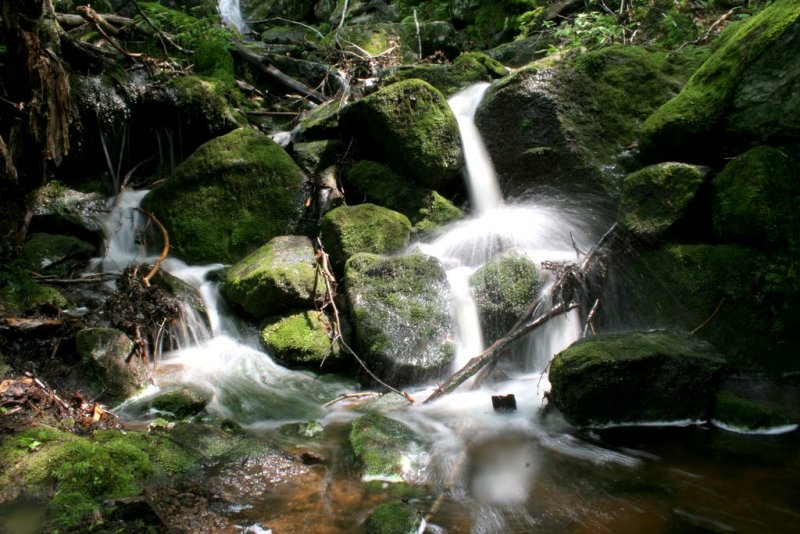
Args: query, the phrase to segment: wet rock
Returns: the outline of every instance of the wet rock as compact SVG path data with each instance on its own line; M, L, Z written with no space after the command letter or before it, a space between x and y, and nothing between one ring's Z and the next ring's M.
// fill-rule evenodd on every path
M713 416L713 422L717 425L743 432L756 432L777 427L787 427L795 422L771 407L739 397L728 391L722 390L717 396Z
M229 262L236 261L273 237L286 234L296 226L303 208L303 187L305 176L286 152L267 136L249 129L239 129L204 144L188 159L180 165L169 179L151 190L142 202L144 208L153 212L168 229L173 252L192 263Z
M486 51L486 55L505 65L514 68L519 68L546 56L548 47L555 42L551 33L547 32L542 32L537 35L501 44L496 47Z
M449 313L449 291L443 267L436 259L418 254L384 259L371 254L359 254L349 260L346 267L345 280L355 343L358 352L372 372L395 386L417 383L421 380L437 377L448 368L454 355L453 328Z
M241 0L241 9L242 15L245 20L262 20L277 17L294 21L305 21L314 11L315 0L274 0L265 2L260 0Z
M533 300L541 287L539 272L534 262L520 252L512 251L489 261L470 278L470 286L479 311L485 342L489 344L509 331L512 326L517 322Z
M194 416L203 411L210 401L212 396L209 392L193 387L182 387L173 390L160 393L147 403L148 407L163 412L167 412L173 415L178 420L189 418Z
M736 154L744 147L775 142L797 141L800 133L800 117L796 112L800 99L800 65L794 60L800 50L800 13L792 0L774 2L741 24L731 25L719 39L720 43L677 96L658 109L645 123L640 143L643 158L648 161L678 160L700 163L717 161L734 147Z
M353 165L347 172L344 181L347 194L353 204L359 201L373 203L397 211L408 217L412 225L412 233L431 231L442 225L463 218L462 211L434 190L418 186L403 176L393 171L388 167L377 162L362 160Z
M421 80L412 79L392 84L354 103L344 110L343 127L346 133L355 137L358 148L367 158L386 163L394 170L412 179L419 185L436 189L454 179L463 164L463 156L457 122L443 95L429 84Z
M260 319L293 309L310 308L313 303L313 294L315 282L315 252L310 239L304 236L279 236L272 239L266 244L234 265L226 272L224 281L220 289L226 300L238 306L255 318Z
M292 146L292 154L295 160L304 171L310 174L318 173L335 163L343 155L345 146L337 139L326 139L315 141L294 143Z
M373 510L366 524L366 534L414 534L418 532L423 521L423 516L418 510L409 504L401 501L393 501L379 506Z
M666 331L649 331L623 334L604 334L580 340L554 357L550 369L549 376L552 387L548 397L550 403L561 411L569 422L576 425L596 425L625 422L670 421L687 419L704 421L710 412L726 362L714 352L710 345L682 333Z
M0 310L9 315L22 316L30 312L55 312L66 307L68 302L64 295L56 288L39 283L34 280L27 269L21 268L10 264L9 266L0 266Z
M301 116L298 125L293 132L297 141L303 141L322 140L336 138L339 133L339 123L344 102L339 99L334 99L312 109Z
M618 219L621 226L640 239L654 241L668 233L672 235L681 234L699 237L708 225L698 221L692 221L688 214L690 205L698 196L709 170L709 168L680 163L662 163L646 167L626 176L623 180ZM683 233L677 228L683 226Z
M346 261L355 254L364 252L378 254L397 252L407 246L410 238L411 224L405 216L392 210L367 203L354 206L341 206L325 214L321 222L321 238L326 251L330 256L332 267L338 273L342 273Z
M199 291L179 278L162 269L160 269L151 280L151 286L159 288L163 290L169 295L173 297L183 305L189 307L194 316L200 320L206 327L210 328L210 321L208 317L208 311L201 295Z
M312 421L293 423L281 426L280 433L286 436L304 439L313 438L323 433L324 429L322 425L317 420L310 420Z
M362 480L382 480L390 482L400 482L404 480L405 471L411 464L410 454L419 440L408 426L400 422L378 414L370 414L359 417L352 423L349 438L349 442L356 460L362 468Z
M123 331L110 328L87 328L78 332L75 339L77 352L85 366L94 372L98 383L96 387L104 392L104 398L111 402L120 401L134 394L138 389L144 385L149 375L146 365L138 356L126 361L133 349L133 343Z
M642 123L661 104L676 94L697 59L689 53L667 57L665 53L632 46L610 46L554 63L550 58L535 63L502 80L489 90L476 115L476 121L499 175L504 194L513 196L550 189L615 193L630 159L625 150L635 140Z
M270 354L290 368L305 368L317 371L323 370L327 371L339 369L345 364L346 359L339 349L338 343L332 343L331 334L331 326L325 314L317 311L306 311L299 313L279 318L262 325L261 336L261 342Z
M479 52L467 52L460 55L450 64L422 64L410 66L403 66L391 71L384 76L384 82L389 83L415 78L424 80L448 97L471 84L482 81L491 81L505 76L509 73L502 64L486 55Z
M726 241L732 241L770 249L785 250L792 248L796 244L797 230L800 224L800 184L797 180L797 169L783 152L774 148L762 146L751 149L728 163L713 181L713 215L715 234Z
M83 270L87 262L95 252L95 247L91 244L73 236L35 233L29 236L20 253L19 259L28 269L41 274L51 274L59 276L66 276L75 269Z
M104 198L96 193L84 193L69 188L57 181L52 181L45 185L35 190L30 194L29 201L33 215L31 224L34 229L47 227L48 232L58 232L83 237L94 236L96 242L102 234L102 228L97 218L107 211Z

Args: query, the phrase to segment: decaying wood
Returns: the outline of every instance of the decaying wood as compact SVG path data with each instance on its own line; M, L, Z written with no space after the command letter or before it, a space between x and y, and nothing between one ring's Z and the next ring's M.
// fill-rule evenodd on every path
M75 27L84 24L87 20L80 14L56 13L56 19L62 26L69 27ZM95 12L95 15L107 23L112 23L121 26L128 26L134 24L134 20L130 18L111 13L104 13L100 14Z
M170 245L168 232L161 222L155 217L155 215L141 208L135 208L140 212L147 216L159 230L162 236L164 243L161 254L159 256L155 261L152 267L142 281L145 287L149 287L152 279L157 273L161 264L168 256Z
M134 59L141 57L143 53L133 53L126 50L113 36L118 35L119 31L101 16L94 11L89 5L85 5L76 7L76 12L89 22L103 37L112 47L122 54L129 58Z
M20 317L2 316L0 319L0 325L14 330L25 331L33 330L44 327L48 328L59 327L63 325L64 321L59 318L26 318Z
M287 75L267 62L265 58L255 53L239 43L234 43L233 51L241 57L256 67L262 72L274 80L306 97L312 101L320 104L325 102L326 98L318 92L299 81Z

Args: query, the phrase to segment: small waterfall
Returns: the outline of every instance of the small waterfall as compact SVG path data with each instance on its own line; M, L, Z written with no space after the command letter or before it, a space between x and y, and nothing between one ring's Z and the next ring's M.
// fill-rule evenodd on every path
M240 0L219 0L218 7L222 21L227 25L234 27L239 33L244 34L248 32L249 28L246 22L243 18L240 7Z

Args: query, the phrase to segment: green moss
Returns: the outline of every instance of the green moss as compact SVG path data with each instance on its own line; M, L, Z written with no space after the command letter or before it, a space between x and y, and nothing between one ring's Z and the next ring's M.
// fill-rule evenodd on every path
M72 267L75 267L74 263L79 262L82 267L95 251L95 247L79 238L71 236L40 233L34 233L29 236L21 251L19 259L29 269L36 272L54 274L60 276L66 276Z
M322 241L326 251L330 255L334 269L339 273L343 272L345 262L355 254L363 252L379 254L395 252L407 246L410 238L411 224L407 217L394 211L368 203L355 206L342 206L328 212L323 218L320 225Z
M411 79L389 85L346 108L343 126L348 133L356 137L360 151L371 159L387 163L391 168L410 178L420 185L435 189L454 177L461 168L463 158L457 122L443 95L429 84L421 80Z
M495 60L480 52L468 52L460 55L450 64L439 65L433 64L423 64L399 68L386 77L386 82L391 83L415 78L423 80L442 92L445 96L449 97L468 85L481 81L490 81L497 78L501 78L507 74L505 67Z
M15 265L0 265L0 301L8 314L20 316L30 312L35 312L44 307L60 309L67 307L68 301L57 289L35 282L27 270Z
M768 147L757 147L729 162L713 180L713 211L714 227L718 236L729 241L734 241L781 250L798 250L799 244L797 229L800 224L800 182L796 179L797 171L782 151Z
M340 352L338 344L332 343L329 322L325 314L315 311L307 311L278 319L263 326L261 332L261 342L271 355L292 367L304 367L319 370L323 363L328 371L342 365L343 356Z
M412 224L413 233L433 230L439 226L459 219L464 216L460 209L435 191L417 186L380 163L363 160L353 165L347 172L345 179L346 189L348 196L383 206L406 215Z
M685 215L690 204L695 198L704 182L708 172L708 168L679 163L663 163L644 168L629 175L623 180L618 219L622 226L637 237L648 240L656 240L676 224Z
M240 129L205 143L179 166L170 178L152 190L142 202L144 208L155 213L168 230L173 251L186 260L195 263L234 262L274 236L290 233L296 225L302 211L304 175L283 149L266 136L250 129Z
M184 113L183 122L190 127L200 127L208 130L211 134L220 135L247 124L246 120L235 111L231 105L231 101L235 99L228 80L224 78L205 78L197 76L184 76L172 78L166 86L174 93L176 106Z
M571 423L581 425L617 422L661 421L685 419L705 419L713 403L718 383L725 361L714 353L710 346L686 334L666 331L650 331L625 334L604 334L578 341L554 357L549 372L552 387L549 398Z
M261 319L287 310L311 307L316 277L314 250L310 240L303 236L280 236L272 239L266 244L238 262L227 271L221 291L225 298L241 307L252 316Z
M525 256L517 253L510 253L492 260L470 277L470 284L479 312L486 342L491 342L507 332L520 318L538 292L541 286L538 270L533 262Z
M185 387L177 389L160 394L153 399L148 403L149 407L162 412L168 412L178 419L182 419L195 416L203 410L207 406L211 399L211 394L195 388Z
M293 143L292 148L292 154L295 160L302 169L308 173L319 173L336 162L345 152L343 144L337 139L325 139L323 140L297 143Z
M393 501L379 506L373 511L366 523L366 534L413 534L417 532L423 520L422 514L409 504L399 501Z
M717 395L714 413L714 419L722 424L746 431L754 431L788 425L793 423L787 417L771 408L742 398L723 390Z
M718 47L689 80L679 94L661 107L647 119L642 130L641 147L644 158L649 161L680 159L684 161L707 161L715 155L713 150L719 135L719 129L733 98L737 86L748 66L781 37L785 31L800 20L800 11L796 0L778 0L741 24L731 25L722 36Z
M392 482L402 482L404 467L408 462L406 453L415 441L415 435L405 424L378 414L367 414L356 419L352 424L349 436L349 442L357 463L362 467L362 478L368 480L384 480Z

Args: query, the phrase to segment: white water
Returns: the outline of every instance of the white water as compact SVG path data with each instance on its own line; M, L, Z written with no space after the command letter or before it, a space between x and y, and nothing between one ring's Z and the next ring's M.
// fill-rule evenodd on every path
M249 28L241 13L240 4L240 0L219 0L218 7L222 21L226 24L235 28L239 33L243 34L248 32Z

